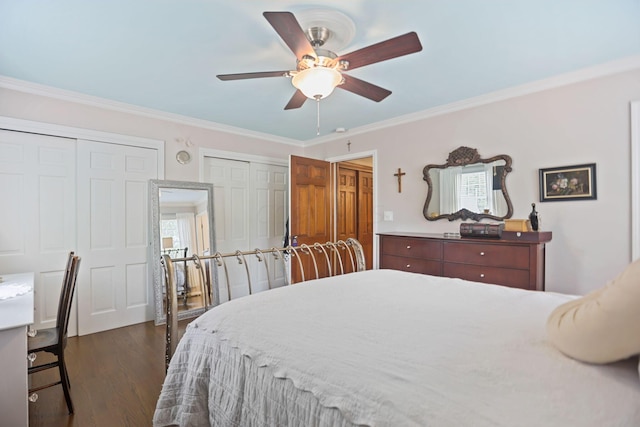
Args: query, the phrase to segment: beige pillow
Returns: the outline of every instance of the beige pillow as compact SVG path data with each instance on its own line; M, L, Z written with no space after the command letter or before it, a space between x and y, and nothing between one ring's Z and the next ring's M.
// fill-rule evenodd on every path
M640 353L640 259L632 263L617 277L602 288L580 298L558 306L550 315L547 322L547 329L550 340L562 353L581 361L595 363L608 363L624 359Z

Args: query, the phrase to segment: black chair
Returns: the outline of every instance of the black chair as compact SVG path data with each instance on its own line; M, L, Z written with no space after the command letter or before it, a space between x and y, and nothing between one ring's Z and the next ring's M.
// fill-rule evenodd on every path
M36 352L47 352L52 354L57 358L53 362L45 363L28 367L28 375L57 367L59 371L60 380L49 384L28 389L30 393L61 384L70 415L74 413L73 405L69 390L70 386L68 373L65 362L64 352L67 342L67 331L80 260L72 251L69 256L61 291L57 315L56 327L52 328L37 330L35 336L28 336L28 359L33 362Z

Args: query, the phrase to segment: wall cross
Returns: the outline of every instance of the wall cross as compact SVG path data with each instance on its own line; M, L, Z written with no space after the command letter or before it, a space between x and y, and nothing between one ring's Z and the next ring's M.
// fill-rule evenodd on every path
M398 181L398 192L401 193L402 191L402 183L401 185L402 180L402 176L406 175L406 173L401 171L401 168L398 168L398 172L393 175L396 176Z

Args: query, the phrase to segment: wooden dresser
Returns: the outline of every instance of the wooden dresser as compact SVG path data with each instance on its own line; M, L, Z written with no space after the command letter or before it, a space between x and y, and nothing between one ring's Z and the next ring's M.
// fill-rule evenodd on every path
M379 268L401 270L438 276L453 277L479 282L490 283L531 290L545 291L545 244L551 240L552 232L534 232L526 233L504 232L501 239L485 238L445 237L441 234L388 232L380 233L379 258Z

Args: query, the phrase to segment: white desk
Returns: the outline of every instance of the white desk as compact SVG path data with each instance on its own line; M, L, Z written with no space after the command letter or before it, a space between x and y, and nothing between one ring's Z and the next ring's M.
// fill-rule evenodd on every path
M31 289L28 293L7 299L0 299L0 364L2 368L0 382L0 425L5 426L28 427L28 404L27 395L28 391L27 368L27 326L34 322L34 295L33 291L34 279L34 273L14 274L0 275L4 281L0 282L0 287L9 285L22 284L28 284Z

